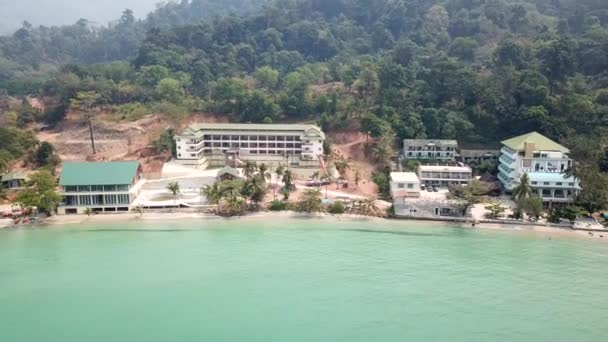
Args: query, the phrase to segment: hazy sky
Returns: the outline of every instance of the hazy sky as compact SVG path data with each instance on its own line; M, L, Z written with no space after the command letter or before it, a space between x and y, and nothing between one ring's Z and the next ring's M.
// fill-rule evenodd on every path
M82 17L92 21L105 24L110 20L117 19L125 8L131 8L137 17L142 17L155 8L157 3L162 0L0 0L0 32L6 33L8 30L12 30L20 27L23 21L27 20L35 26L42 25L57 25L73 23Z

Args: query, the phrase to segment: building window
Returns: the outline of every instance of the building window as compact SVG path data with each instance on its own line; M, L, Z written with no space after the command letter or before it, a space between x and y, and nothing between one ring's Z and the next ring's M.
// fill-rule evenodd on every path
M567 184L570 186L575 186L575 183L571 182Z
M414 187L414 185L412 184L408 184L407 187L409 189L413 189Z
M532 181L531 183L532 185L536 185L539 183L536 181Z
M550 185L550 182L543 182L543 185Z
M562 186L562 182L556 182L556 184L554 185L558 186Z
M551 195L551 190L549 189L543 189L542 192L542 196L545 197L550 197Z
M82 205L91 205L91 196L79 196L79 204Z
M541 154L541 158L547 158L548 155L546 154Z
M400 183L398 184L398 188L402 189L406 186L404 184Z

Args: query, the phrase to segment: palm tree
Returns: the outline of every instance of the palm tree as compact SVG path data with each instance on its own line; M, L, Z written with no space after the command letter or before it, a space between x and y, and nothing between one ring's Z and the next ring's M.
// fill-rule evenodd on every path
M262 202L266 194L266 188L264 178L260 175L256 175L249 180L244 183L243 188L242 194L247 197L253 202L257 205Z
M246 161L245 164L243 171L246 178L251 178L256 172L258 168L256 163L251 161Z
M175 198L177 195L180 191L180 187L178 182L171 182L167 185L166 189L170 191L173 195Z
M359 201L359 209L361 214L364 215L373 215L377 213L379 209L376 205L376 199L374 198L366 198L366 199Z
M359 168L356 168L354 172L354 181L357 188L361 179L361 172Z
M284 185L283 192L283 194L286 200L289 198L293 184L293 176L291 171L286 169L283 173L282 181Z
M0 155L0 175L7 171L8 169L9 160L8 157L1 154Z
M241 214L244 210L245 206L245 202L242 197L236 194L231 194L225 198L224 203L224 208L226 211L228 215L237 215Z
M386 165L393 153L393 150L389 138L383 136L377 143L372 152L375 160L383 165Z
M335 161L334 164L340 176L344 177L347 169L348 171L351 167L351 160L350 158L346 159L342 157L341 158Z
M200 193L206 197L209 202L215 205L219 204L222 197L222 193L220 183L216 182L211 185L208 185L202 188L201 187Z
M521 178L518 184L512 191L513 197L518 200L521 200L530 197L534 192L533 193L533 188L531 187L529 177L527 173L524 173L524 174Z
M258 170L259 174L260 174L262 179L265 184L266 180L271 180L271 174L268 170L268 167L263 163L259 165Z
M282 177L285 171L285 168L281 165L280 165L276 167L274 171L274 174L276 174L277 178L276 177L277 180ZM273 199L276 200L276 188L275 184L270 184L272 185L273 193Z

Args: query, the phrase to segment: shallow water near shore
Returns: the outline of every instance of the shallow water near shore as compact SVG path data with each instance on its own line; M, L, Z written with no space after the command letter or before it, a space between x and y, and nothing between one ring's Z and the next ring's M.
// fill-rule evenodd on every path
M250 219L206 220L102 222L41 228L0 230L0 341L356 341L605 341L608 337L605 326L608 321L608 244L594 240L538 233L461 229L437 224L378 220L324 219Z

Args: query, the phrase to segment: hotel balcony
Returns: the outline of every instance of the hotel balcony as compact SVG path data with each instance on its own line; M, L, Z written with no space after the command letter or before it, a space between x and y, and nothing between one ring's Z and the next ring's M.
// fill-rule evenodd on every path
M502 155L499 158L499 162L505 165L514 165L516 161L516 160L511 158L504 154L500 154Z
M511 168L507 166L506 165L501 163L498 167L501 172L505 174L505 175L510 177L514 174L515 170L514 168Z

